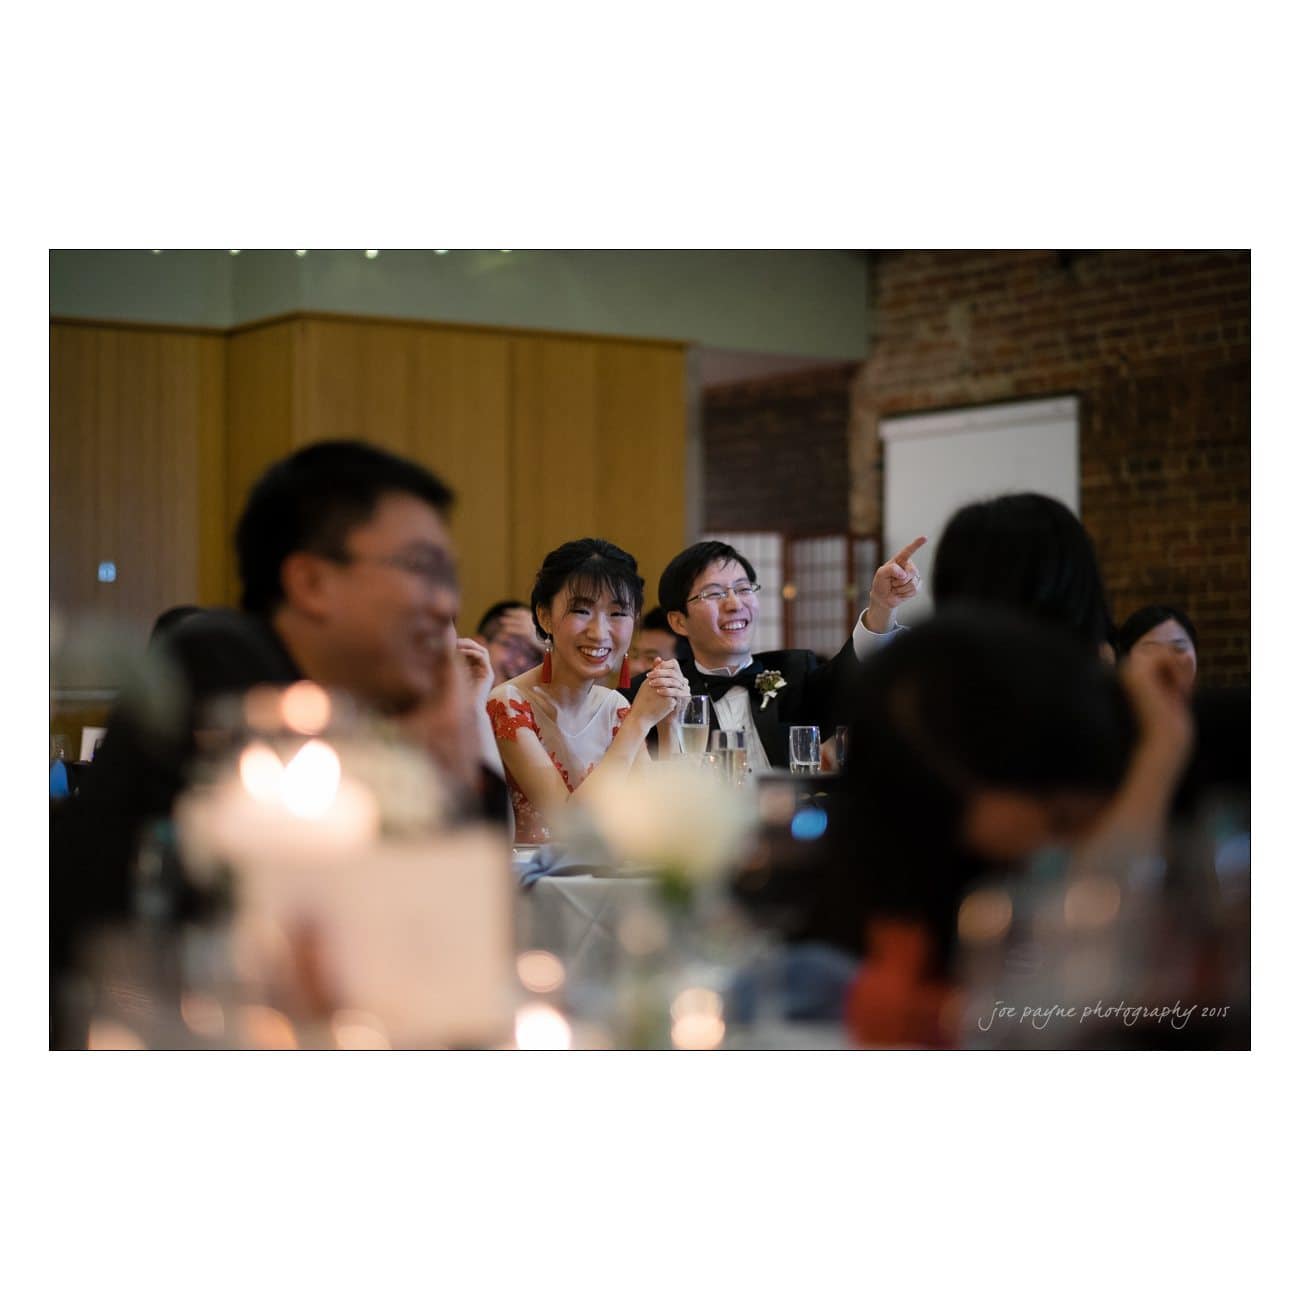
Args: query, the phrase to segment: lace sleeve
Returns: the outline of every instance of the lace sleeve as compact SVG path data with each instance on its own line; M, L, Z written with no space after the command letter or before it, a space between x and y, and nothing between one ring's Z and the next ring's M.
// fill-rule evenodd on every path
M520 728L529 730L540 737L540 732L535 719L531 705L525 700L509 698L505 701L493 699L487 701L486 707L492 726L494 737L499 741L514 740Z

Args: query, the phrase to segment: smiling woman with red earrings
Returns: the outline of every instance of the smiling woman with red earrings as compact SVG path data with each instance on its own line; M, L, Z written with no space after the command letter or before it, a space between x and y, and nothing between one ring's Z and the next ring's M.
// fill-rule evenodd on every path
M510 788L518 843L538 843L551 839L549 821L565 803L607 781L621 779L635 764L651 762L644 739L691 692L675 661L659 661L629 705L623 696L600 683L620 663L620 685L630 678L626 658L643 601L644 581L632 556L606 540L587 538L566 543L547 555L537 575L530 600L533 617L546 648L542 664L495 688L488 697L487 708Z

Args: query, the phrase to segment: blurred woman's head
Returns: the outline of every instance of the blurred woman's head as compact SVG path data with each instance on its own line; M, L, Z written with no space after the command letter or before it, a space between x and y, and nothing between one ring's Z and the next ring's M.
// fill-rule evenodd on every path
M961 601L1002 606L1056 626L1095 654L1108 642L1111 626L1104 588L1091 539L1076 516L1063 503L1037 493L1018 493L969 504L956 512L946 526L938 544L931 577L936 609Z
M1198 663L1198 640L1194 625L1185 613L1176 607L1152 604L1142 607L1127 619L1117 634L1117 649L1121 661L1131 656L1164 655L1169 659L1183 693L1190 696L1194 687Z
M1095 655L1056 631L1000 610L953 606L869 658L860 675L850 751L836 823L838 871L848 892L853 927L875 914L922 918L935 936L937 952L946 953L959 900L969 881L991 867L1020 861L1053 842L1068 842L1089 829L1122 779L1133 734L1131 713L1119 682Z

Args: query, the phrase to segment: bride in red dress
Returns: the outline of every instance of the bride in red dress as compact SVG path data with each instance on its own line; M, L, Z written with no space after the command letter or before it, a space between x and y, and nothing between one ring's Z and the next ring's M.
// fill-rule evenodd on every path
M644 739L691 692L675 660L657 662L630 706L622 695L600 683L612 671L622 669L620 683L627 677L626 658L643 599L644 582L631 555L606 540L588 538L564 544L546 555L529 600L535 622L548 647L542 664L493 689L486 706L508 778L519 843L539 843L551 839L550 822L568 800L605 782L621 780L635 765L651 762Z

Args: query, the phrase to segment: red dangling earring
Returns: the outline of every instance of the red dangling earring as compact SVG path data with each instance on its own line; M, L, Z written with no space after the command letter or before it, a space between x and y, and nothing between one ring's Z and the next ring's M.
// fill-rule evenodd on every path
M618 681L618 685L620 689L626 689L630 687L631 680L628 657L626 653L622 664Z
M552 680L552 658L550 644L548 640L544 654L540 677L541 684L550 684Z

